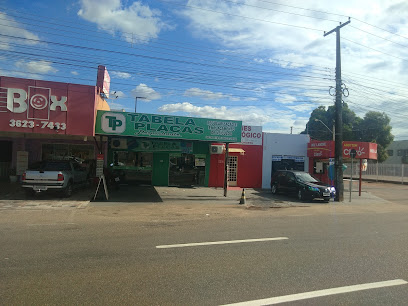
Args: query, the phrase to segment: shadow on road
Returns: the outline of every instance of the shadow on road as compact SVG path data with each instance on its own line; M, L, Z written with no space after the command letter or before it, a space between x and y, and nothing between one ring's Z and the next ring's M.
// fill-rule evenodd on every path
M153 186L139 185L135 185L129 184L127 185L120 185L119 190L109 190L109 200L105 200L102 194L99 193L96 199L91 201L94 203L103 202L123 202L130 203L132 202L159 203L164 201L162 199L156 190Z
M62 191L49 191L41 193L33 194L35 193L27 194L27 190L22 187L20 183L11 183L2 181L0 184L0 200L30 200L31 202L40 201L58 200L59 201L85 201L90 200L94 192L96 187L92 186L82 186L74 189L72 196L68 198L63 197Z
M322 199L306 200L302 201L298 199L296 194L281 194L283 193L274 194L269 190L254 189L252 193L253 196L258 196L256 197L262 198L263 201L271 201L271 203L277 203L275 204L281 203L288 202L308 204L328 204Z

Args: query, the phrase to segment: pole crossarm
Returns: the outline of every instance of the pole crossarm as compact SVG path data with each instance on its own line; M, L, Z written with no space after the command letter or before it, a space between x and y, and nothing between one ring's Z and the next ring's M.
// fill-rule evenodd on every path
M340 23L340 25L328 32L324 32L324 37L332 33L337 31L341 28L345 26L351 22L350 18L350 16L348 21L344 23Z

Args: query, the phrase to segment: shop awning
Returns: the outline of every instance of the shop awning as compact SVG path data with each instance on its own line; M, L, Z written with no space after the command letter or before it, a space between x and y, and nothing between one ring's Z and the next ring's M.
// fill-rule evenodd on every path
M239 154L244 155L245 153L245 151L243 149L239 148L229 148L228 151L230 153L241 153Z

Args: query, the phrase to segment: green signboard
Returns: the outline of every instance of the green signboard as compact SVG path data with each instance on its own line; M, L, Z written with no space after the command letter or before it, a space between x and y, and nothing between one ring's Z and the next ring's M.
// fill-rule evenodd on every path
M212 119L150 114L103 111L98 110L97 115L95 129L95 134L142 137L169 139L176 139L195 140L219 142L241 142L241 129L242 121L222 120Z

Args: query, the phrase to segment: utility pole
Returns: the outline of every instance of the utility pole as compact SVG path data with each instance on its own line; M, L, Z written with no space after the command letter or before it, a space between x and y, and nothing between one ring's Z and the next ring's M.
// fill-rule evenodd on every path
M293 126L291 126L290 129L290 134L294 133L293 132Z
M343 136L342 106L342 89L341 66L340 29L350 23L350 18L346 23L341 24L327 33L324 33L324 37L334 32L336 33L336 95L335 108L336 112L335 121L335 139L335 179L336 197L336 201L341 202L344 200L343 166L342 150Z

